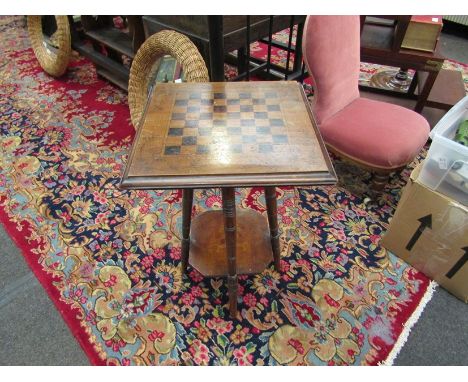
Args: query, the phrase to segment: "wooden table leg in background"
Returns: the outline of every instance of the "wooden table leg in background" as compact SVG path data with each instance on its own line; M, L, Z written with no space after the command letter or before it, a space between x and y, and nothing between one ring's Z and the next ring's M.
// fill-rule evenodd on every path
M237 313L237 276L236 253L236 217L235 194L235 188L222 188L222 193L225 237L227 258L228 262L228 275L229 309L231 318L235 318Z
M430 71L423 88L418 96L418 100L416 105L414 109L415 112L421 113L421 112L424 107L426 103L432 88L439 72L437 71Z
M418 72L416 71L415 70L412 81L410 85L407 93L410 95L414 96L416 88L418 81Z
M193 200L193 189L183 189L182 212L182 274L186 274L189 256L190 244L190 238L191 216Z
M271 243L274 261L275 269L280 273L280 250L279 237L280 235L278 227L277 206L276 187L265 187L265 195L268 217L270 232Z

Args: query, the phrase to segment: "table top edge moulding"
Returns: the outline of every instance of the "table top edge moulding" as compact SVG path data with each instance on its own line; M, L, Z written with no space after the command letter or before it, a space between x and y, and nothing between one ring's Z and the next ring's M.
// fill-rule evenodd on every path
M334 184L338 180L302 87L299 83L292 81L260 81L256 82L169 83L157 84L150 95L128 159L121 185L122 189L160 189L183 188L237 187L285 185L297 186Z
M123 189L172 189L195 188L229 187L282 186L299 186L322 185L332 185L337 183L337 176L326 172L310 174L304 173L296 176L285 174L278 175L276 174L272 176L268 174L263 175L261 181L256 174L246 174L242 176L227 175L199 176L181 176L168 178L166 177L155 177L150 179L143 177L126 177L121 183L120 187Z

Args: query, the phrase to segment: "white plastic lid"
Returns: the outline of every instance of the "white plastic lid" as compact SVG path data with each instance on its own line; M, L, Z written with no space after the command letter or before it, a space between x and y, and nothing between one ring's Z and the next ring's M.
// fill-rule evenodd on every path
M442 136L445 136L446 131L452 127L452 126L462 114L468 111L468 96L466 96L462 99L447 112L431 131L429 135L433 139L435 134Z

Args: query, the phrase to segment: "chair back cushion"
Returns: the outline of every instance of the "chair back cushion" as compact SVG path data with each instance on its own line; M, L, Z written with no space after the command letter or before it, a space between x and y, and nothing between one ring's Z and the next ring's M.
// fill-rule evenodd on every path
M359 97L358 85L360 61L360 21L359 16L308 16L305 22L303 38L303 49L304 61L314 82L314 99L313 108L315 116L319 125L338 112L355 99Z

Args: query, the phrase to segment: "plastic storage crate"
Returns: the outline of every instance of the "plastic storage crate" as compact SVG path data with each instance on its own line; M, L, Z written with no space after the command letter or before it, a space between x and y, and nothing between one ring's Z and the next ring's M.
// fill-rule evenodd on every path
M439 122L430 133L432 142L418 179L419 182L434 190L447 196L465 205L468 205L468 147L454 141L453 140L460 123L468 118L468 95L455 105Z

